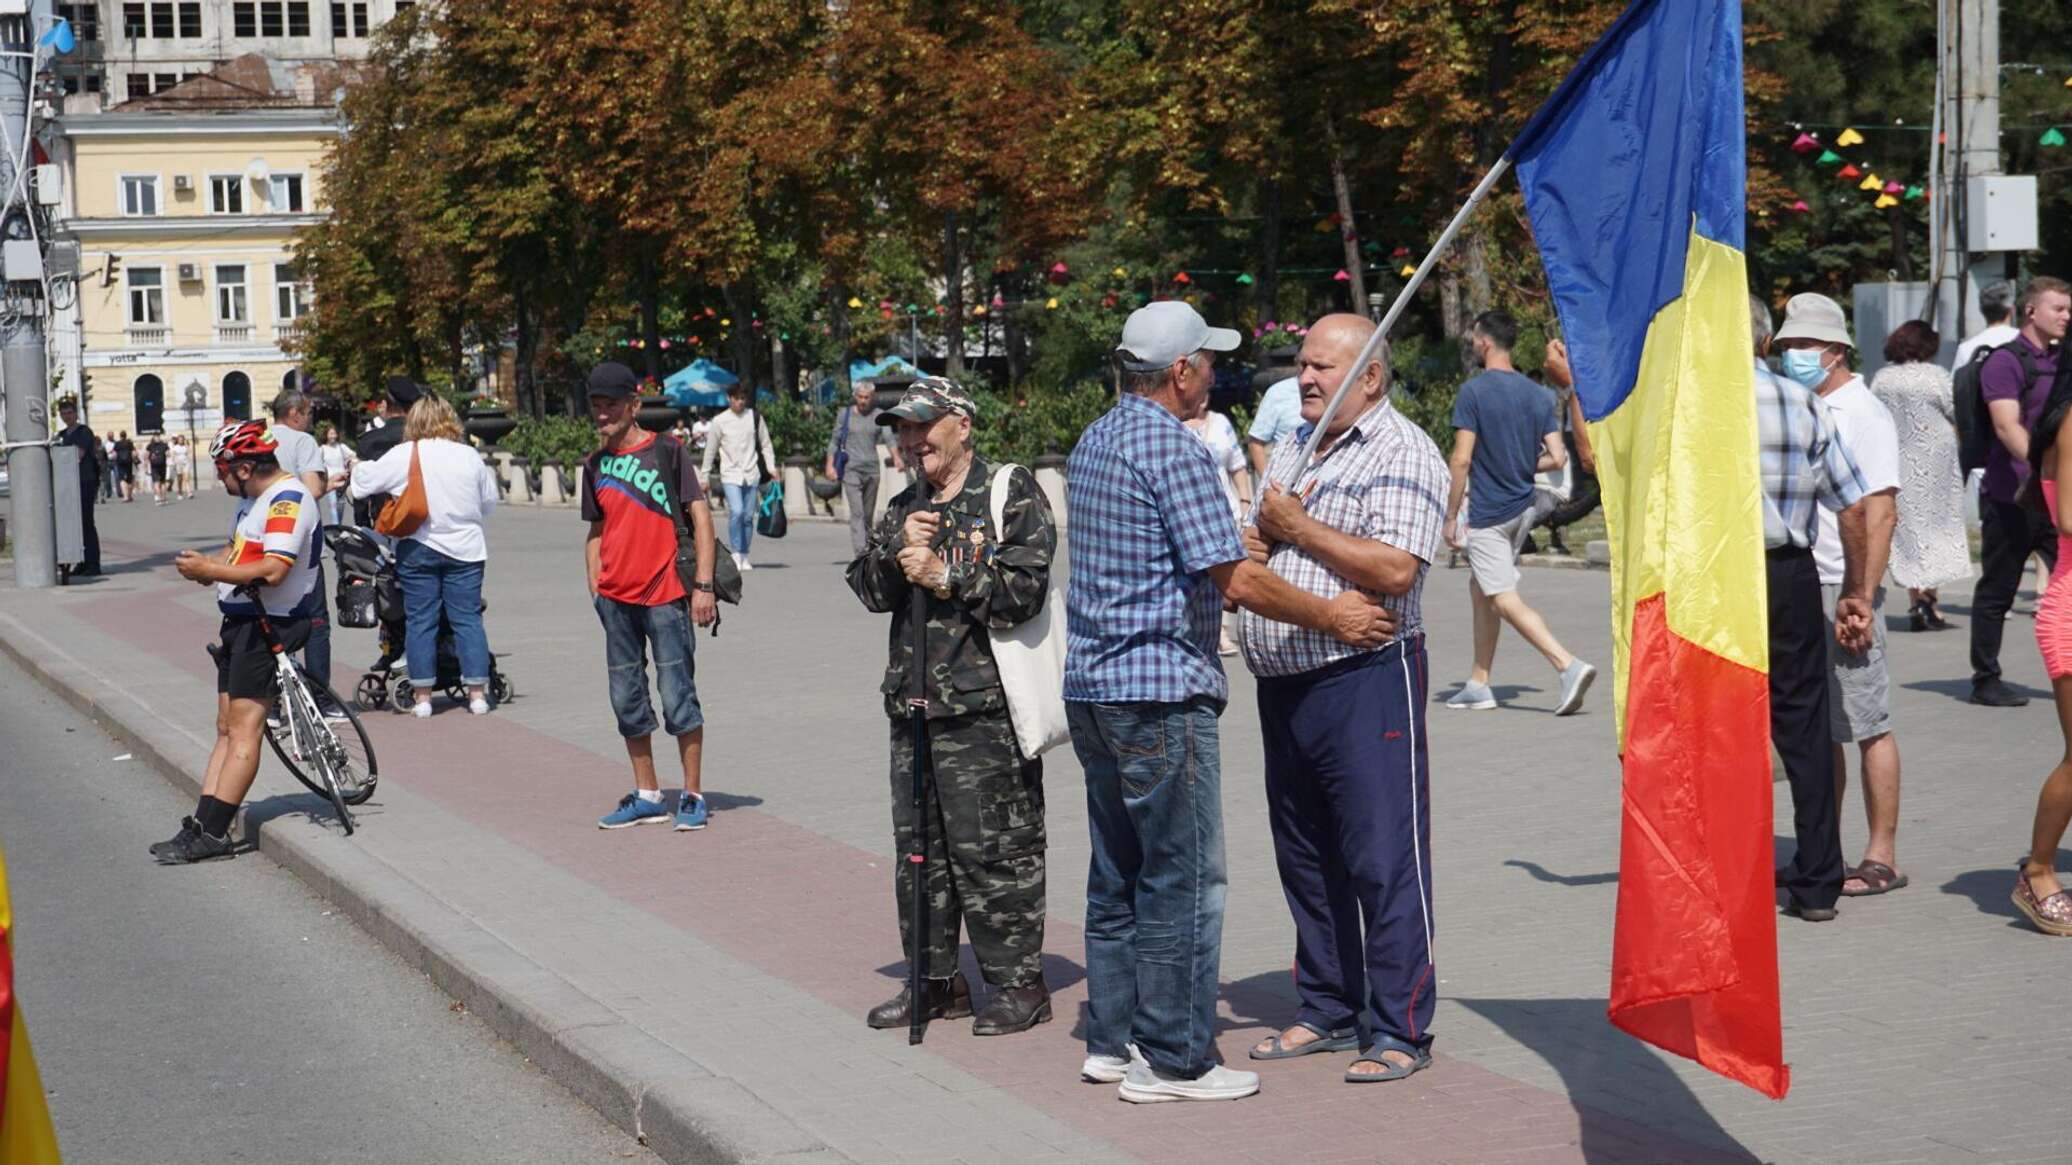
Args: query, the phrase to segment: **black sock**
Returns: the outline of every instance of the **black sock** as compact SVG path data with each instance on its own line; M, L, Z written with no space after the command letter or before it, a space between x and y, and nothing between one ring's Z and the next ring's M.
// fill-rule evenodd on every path
M204 833L219 839L225 837L237 809L237 805L203 795L197 810L197 820Z
M198 822L206 816L207 808L212 799L204 795L198 798L196 807L193 816Z

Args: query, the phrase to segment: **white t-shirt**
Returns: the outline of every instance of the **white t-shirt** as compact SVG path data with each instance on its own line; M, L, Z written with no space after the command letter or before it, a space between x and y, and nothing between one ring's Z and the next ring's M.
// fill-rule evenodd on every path
M1900 485L1900 456L1896 426L1890 413L1858 375L1833 392L1818 398L1828 410L1838 434L1865 479L1867 495L1887 490L1897 491ZM1819 531L1813 551L1822 584L1837 585L1844 581L1845 560L1836 513L1823 506L1818 508Z
M362 462L355 468L347 492L354 501L376 494L401 495L408 483L413 449L418 449L427 500L428 518L408 537L461 562L486 562L487 552L482 523L498 502L497 484L478 450L466 444L444 439L400 443L374 462Z
M337 443L323 443L319 448L321 462L329 480L327 484L335 489L343 482L354 459L353 449L341 441Z
M1235 513L1241 504L1232 474L1246 470L1248 466L1239 436L1227 415L1210 411L1201 427L1189 425L1190 430L1207 446L1220 471L1224 487Z
M256 498L242 501L233 525L228 565L245 565L270 556L290 562L289 574L276 586L260 588L266 611L272 616L304 615L313 591L319 555L314 539L318 526L317 510L308 497L306 485L291 474L284 473ZM217 584L218 608L227 614L255 615L255 607L229 584Z
M2009 324L1999 324L1986 327L1978 333L1962 341L1957 349L1952 371L1963 368L1969 361L1976 350L1982 347L1997 347L2010 342L2019 335L2019 329Z

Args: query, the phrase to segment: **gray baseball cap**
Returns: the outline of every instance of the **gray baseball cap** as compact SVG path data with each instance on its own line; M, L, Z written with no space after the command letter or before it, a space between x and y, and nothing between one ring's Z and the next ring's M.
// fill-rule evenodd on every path
M1816 293L1802 293L1787 300L1784 322L1773 338L1774 344L1795 339L1809 339L1827 343L1839 343L1855 349L1844 310L1833 299Z
M1191 305L1175 299L1151 303L1131 313L1126 321L1116 350L1123 358L1124 366L1134 371L1150 371L1168 366L1176 360L1202 350L1233 351L1242 343L1240 333L1231 329L1210 327Z

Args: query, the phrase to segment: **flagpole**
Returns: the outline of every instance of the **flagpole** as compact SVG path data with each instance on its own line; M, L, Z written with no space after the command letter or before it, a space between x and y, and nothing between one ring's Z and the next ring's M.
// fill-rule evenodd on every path
M1308 471L1331 421L1369 362L1376 358L1393 326L1468 219L1510 167L1510 158L1507 152L1491 167L1453 217L1403 288L1393 300L1383 318L1354 360L1336 392L1328 402L1305 444L1298 466L1295 484ZM1252 514L1256 516L1258 503L1256 499Z

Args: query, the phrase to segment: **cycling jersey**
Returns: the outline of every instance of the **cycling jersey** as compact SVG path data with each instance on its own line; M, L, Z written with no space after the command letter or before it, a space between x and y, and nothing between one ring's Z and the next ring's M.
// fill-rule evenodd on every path
M269 556L289 562L290 570L278 585L259 589L269 616L307 615L316 608L314 588L319 560L317 511L304 484L295 476L284 474L256 498L244 501L234 523L228 565L245 565ZM256 607L229 584L217 584L218 607L227 615L255 615Z

